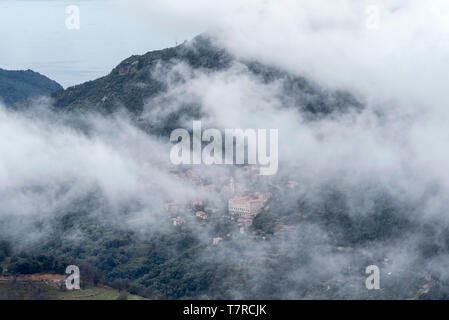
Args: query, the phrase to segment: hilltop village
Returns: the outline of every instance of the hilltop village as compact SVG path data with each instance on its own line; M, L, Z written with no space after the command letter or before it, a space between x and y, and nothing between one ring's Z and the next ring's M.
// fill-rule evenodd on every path
M269 212L273 201L273 194L270 190L276 190L281 193L283 189L294 189L298 185L297 181L287 181L279 186L271 181L271 177L261 176L258 167L254 165L246 165L235 169L232 176L221 176L215 183L211 183L208 179L201 179L199 169L175 167L171 168L171 173L182 179L188 179L202 190L217 194L219 199L212 202L205 199L197 198L183 203L175 202L171 202L167 203L167 213L172 225L176 228L192 221L197 223L224 222L234 226L237 231L241 234L250 234L250 227L256 217L264 212ZM210 240L214 244L219 244L223 239L224 235L218 235ZM290 230L290 226L284 226L282 230ZM264 179L263 184L261 179Z

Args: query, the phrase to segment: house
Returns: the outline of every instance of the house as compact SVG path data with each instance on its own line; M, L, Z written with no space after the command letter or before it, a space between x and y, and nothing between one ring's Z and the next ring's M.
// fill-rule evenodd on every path
M252 225L253 219L251 218L238 218L237 221L239 226L240 226L246 229L250 226Z
M186 169L186 175L190 178L196 178L198 175L196 171L192 169L188 169L187 171Z
M216 245L224 239L220 237L216 237L214 238L213 239L213 245Z
M252 220L254 219L250 218L241 218L243 217L239 218L238 217L237 222L245 224L249 225L248 226L252 224Z
M208 216L205 212L201 211L197 211L195 214L195 216L200 218L204 220L205 220L209 217Z
M203 201L199 200L193 200L191 203L192 208L198 208L203 206Z
M282 225L279 229L278 231L281 233L286 233L291 232L295 230L293 226L286 225Z
M263 193L262 196L263 199L268 200L272 197L272 193L268 192L267 193Z
M252 195L254 199L255 198L259 199L268 200L272 197L272 193L268 192L267 193L259 192L254 192L250 195Z
M232 195L233 193L231 186L228 185L224 185L221 190L220 193L225 196L226 195Z
M186 178L193 182L198 183L200 182L200 178L198 174L198 171L193 169L187 169L185 173Z
M173 174L177 174L180 173L180 168L177 166L173 165L169 168L169 172Z
M247 166L244 166L236 170L236 175L241 176L249 175L250 173L250 166L246 165Z
M245 234L245 231L252 225L253 219L251 218L238 218L237 220L240 233L243 234Z
M174 226L178 226L183 224L185 223L184 219L180 217L175 217L177 218L172 218L172 221Z
M241 176L258 174L259 170L260 170L258 166L252 165L245 165L247 166L240 167L236 172L237 175Z
M253 217L259 213L264 206L265 200L263 199L251 199L249 196L239 197L228 200L228 210L230 214L239 217Z

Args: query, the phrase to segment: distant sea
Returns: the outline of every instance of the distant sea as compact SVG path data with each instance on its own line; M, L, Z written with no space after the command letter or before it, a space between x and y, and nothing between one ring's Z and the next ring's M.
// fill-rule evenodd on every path
M173 46L178 42L185 40L173 35L162 32L149 21L133 16L130 10L124 10L123 6L119 6L112 0L89 0L77 1L55 0L0 0L0 68L13 70L22 69L31 69L52 78L65 87L74 85L106 75L119 63L126 58L134 54L142 54L152 50ZM65 23L67 16L65 10L68 5L77 5L80 10L80 30L68 30Z

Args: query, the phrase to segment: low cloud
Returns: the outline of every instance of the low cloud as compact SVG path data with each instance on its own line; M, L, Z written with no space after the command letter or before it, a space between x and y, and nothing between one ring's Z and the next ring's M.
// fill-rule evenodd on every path
M449 278L445 266L449 195L449 177L446 166L449 160L449 141L446 80L447 74L447 22L440 13L449 10L447 2L435 0L429 5L419 1L286 1L230 1L217 5L207 1L132 1L132 5L150 17L165 16L154 21L170 28L179 28L198 20L196 27L208 29L217 43L223 45L239 59L226 69L217 71L193 69L184 62L172 62L157 67L153 76L168 86L166 91L146 101L141 120L157 125L173 113L180 115L180 125L188 129L192 120L184 110L185 106L198 106L204 127L221 128L279 128L279 172L277 176L260 184L258 188L284 186L288 180L298 181L298 187L290 192L282 189L272 207L284 227L294 226L293 231L277 234L269 241L250 236L218 250L213 258L204 257L205 261L222 262L247 271L249 287L235 288L232 297L245 297L263 287L263 292L270 292L266 278L273 276L272 261L283 261L283 276L273 288L276 298L307 298L316 284L322 286L323 297L367 297L363 287L364 266L378 263L392 280L386 284L397 297L407 297L410 289L392 285L410 276L426 282L430 274L445 282ZM226 200L215 190L206 190L170 173L168 137L151 136L137 128L124 113L104 118L94 114L70 115L47 111L51 101L36 102L35 111L16 113L0 108L0 197L2 204L0 215L2 234L17 239L35 241L46 232L35 228L35 221L48 221L78 205L76 200L92 193L100 193L106 204L101 206L112 222L138 232L143 226L161 226L168 201L186 202L200 198L226 205ZM286 96L282 79L267 81L249 71L244 61L255 60L277 67L290 75L303 76L327 94L338 88L348 90L363 103L363 109L310 120L303 111L307 100L306 93L299 91L300 98ZM229 167L205 167L200 178L219 186L221 178L230 176ZM376 5L379 10L379 29L366 28L367 5ZM193 226L199 241L209 245L216 230ZM245 269L243 257L251 257L249 266L258 266L255 272ZM70 237L79 237L76 229Z

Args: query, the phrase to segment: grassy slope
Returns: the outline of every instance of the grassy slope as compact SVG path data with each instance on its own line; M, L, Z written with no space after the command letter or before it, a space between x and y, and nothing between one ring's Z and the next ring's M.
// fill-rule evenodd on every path
M42 283L19 283L15 284L9 283L0 283L0 299L2 294L7 294L18 298L19 299L33 299L31 293L40 290L43 294L51 300L117 300L120 295L120 292L110 287L104 286L90 287L81 290L67 291L62 291L50 285ZM135 295L127 294L127 300L146 300L143 298Z

